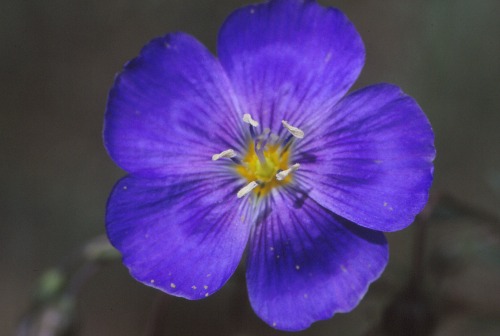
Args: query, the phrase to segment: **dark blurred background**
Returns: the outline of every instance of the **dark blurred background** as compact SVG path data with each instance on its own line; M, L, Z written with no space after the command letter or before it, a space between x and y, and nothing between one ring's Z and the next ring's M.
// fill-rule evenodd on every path
M317 323L302 335L367 335L404 334L414 320L431 320L427 335L500 335L500 228L496 219L500 214L500 2L496 0L333 0L319 2L342 9L355 24L366 44L367 62L355 88L378 82L394 82L418 100L435 129L438 154L435 164L434 195L451 195L462 204L457 208L447 209L426 223L424 235L415 224L406 230L388 235L391 246L391 260L385 273L354 312L336 315L333 319ZM0 335L9 335L30 307L38 278L86 241L104 233L103 215L107 196L115 181L123 174L108 157L102 145L101 132L107 93L123 63L137 55L141 47L153 37L180 30L194 35L213 51L219 26L232 10L251 1L231 0L87 0L0 0L0 180ZM194 302L165 296L132 280L119 261L102 268L80 286L75 316L80 335L278 335L254 315L246 299L244 274L241 269L219 293L205 300ZM415 270L413 252L415 240L424 246L419 252L424 265L419 276L421 294L415 300L402 294Z

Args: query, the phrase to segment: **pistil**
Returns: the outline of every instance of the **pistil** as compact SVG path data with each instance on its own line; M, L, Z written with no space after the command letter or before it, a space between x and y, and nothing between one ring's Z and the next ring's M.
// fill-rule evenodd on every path
M265 142L266 141L257 141L255 145L255 152L257 156L262 167L267 168L267 161L264 154Z

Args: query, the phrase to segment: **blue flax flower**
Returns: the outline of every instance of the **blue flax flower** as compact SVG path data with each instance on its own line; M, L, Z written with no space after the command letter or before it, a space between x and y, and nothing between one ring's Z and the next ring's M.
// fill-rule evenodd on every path
M266 3L242 7L229 16L219 32L216 58L194 38L184 33L173 33L153 40L144 47L139 56L128 63L117 77L109 95L104 132L105 145L112 159L129 174L115 185L107 206L107 231L110 241L123 254L123 262L138 281L173 295L191 299L205 298L220 289L234 272L248 243L246 278L251 305L260 318L276 329L301 330L318 320L330 318L335 312L348 312L356 306L374 280L379 277L388 260L388 247L382 231L395 231L408 226L426 202L432 179L434 151L431 125L417 103L394 85L378 84L345 95L363 68L365 52L361 38L349 20L338 9L321 7L315 1L272 0Z

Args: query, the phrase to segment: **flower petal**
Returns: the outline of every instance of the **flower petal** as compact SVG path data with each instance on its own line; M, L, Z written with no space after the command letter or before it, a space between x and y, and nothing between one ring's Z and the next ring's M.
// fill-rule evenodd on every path
M160 289L170 294L191 299L199 299L209 295L218 290L228 279L237 267L247 242L250 222L246 204L236 197L238 185L229 179L215 178L179 181L175 179L167 180L137 178L129 175L117 183L108 202L106 219L108 236L111 242L123 255L123 262L129 269L133 277L147 285Z
M266 322L277 329L293 331L305 329L313 322L330 318L335 312L346 312L352 310L364 295L370 283L380 276L388 260L388 249L386 240L382 233L360 227L329 212L308 197L306 193L287 188L275 193L266 205L264 214L252 232L248 260L247 279L250 301L255 312Z
M317 133L299 144L296 149L298 155L293 159L302 164L296 178L308 187L310 197L333 212L351 221L368 228L383 231L393 231L401 229L411 224L415 217L423 208L428 198L428 193L432 182L433 166L432 162L435 156L434 137L430 124L421 109L413 99L402 92L397 86L386 84L378 84L354 92L341 101L333 110L327 121L317 125Z
M260 123L262 128L268 127L275 133L286 132L280 124L283 119L307 132L309 130L307 122L311 116L329 109L346 93L358 76L364 63L364 46L360 37L351 22L338 9L322 7L314 1L288 0L273 0L263 4L247 6L234 12L226 21L219 32L218 43L218 55L231 80L240 99L246 108L245 112L250 114Z
M148 177L162 177L173 171L184 173L191 173L207 167L206 162L210 162L212 154L244 144L240 127L241 121L234 100L233 91L225 73L215 57L201 44L192 37L182 33L168 35L153 40L142 49L140 56L126 64L122 73L118 75L109 95L105 120L104 137L105 145L114 161L125 170L136 175Z

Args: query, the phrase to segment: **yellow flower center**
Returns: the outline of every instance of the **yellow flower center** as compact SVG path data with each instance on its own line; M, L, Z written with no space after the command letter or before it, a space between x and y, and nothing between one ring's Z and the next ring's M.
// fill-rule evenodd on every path
M291 175L288 175L281 180L276 179L276 174L289 168L290 146L283 147L279 144L266 145L264 148L260 148L261 144L257 142L257 151L262 152L261 158L257 155L255 141L249 141L248 148L246 155L242 159L242 165L235 166L237 173L249 182L255 181L259 181L259 185L252 190L258 198L267 195L273 188L288 184L291 180Z
M270 129L265 129L261 135L257 136L255 130L260 124L252 118L250 114L243 114L243 122L249 124L249 134L252 140L248 141L248 146L245 156L241 155L231 148L212 155L212 160L215 161L228 159L232 161L236 172L247 182L237 193L236 197L241 198L253 192L257 198L267 195L274 188L285 185L291 182L295 171L300 167L299 162L289 166L290 153L294 139L302 139L304 136L304 131L290 124L286 121L282 119L282 126L291 134L287 137L280 140L276 134L271 133Z

